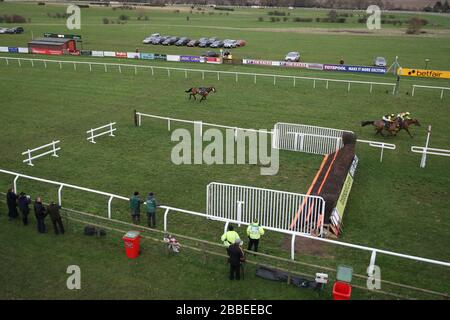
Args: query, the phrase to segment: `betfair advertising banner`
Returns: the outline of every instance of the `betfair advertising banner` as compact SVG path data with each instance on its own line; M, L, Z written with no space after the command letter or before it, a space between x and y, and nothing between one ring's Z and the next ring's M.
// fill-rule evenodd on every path
M433 70L417 69L403 68L399 68L398 71L398 75L404 76L419 77L433 78L450 79L450 71Z

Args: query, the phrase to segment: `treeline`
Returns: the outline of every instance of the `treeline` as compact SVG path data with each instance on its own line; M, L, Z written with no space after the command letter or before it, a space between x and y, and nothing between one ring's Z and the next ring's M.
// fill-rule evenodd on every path
M450 5L448 1L446 0L444 3L440 1L438 1L433 5L435 6L428 6L424 8L424 11L429 12L435 12L446 13L450 13Z

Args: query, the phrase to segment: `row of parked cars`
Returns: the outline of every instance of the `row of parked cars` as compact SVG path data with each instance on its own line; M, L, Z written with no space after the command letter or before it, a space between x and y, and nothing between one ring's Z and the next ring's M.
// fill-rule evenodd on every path
M24 31L23 27L19 27L7 28L0 27L0 34L19 34L24 32Z
M192 47L201 47L222 48L220 47L229 48L234 48L243 46L247 43L243 40L235 40L229 39L221 40L215 37L209 38L191 39L187 37L165 36L161 35L158 33L154 33L148 37L143 40L143 44L151 44L158 45L156 44L167 45L185 46Z

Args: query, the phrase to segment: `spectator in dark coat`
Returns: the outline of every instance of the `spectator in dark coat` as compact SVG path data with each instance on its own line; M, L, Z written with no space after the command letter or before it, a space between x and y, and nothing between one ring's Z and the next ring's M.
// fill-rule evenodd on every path
M234 244L230 245L228 249L229 253L230 271L229 279L232 280L237 279L235 280L240 280L240 269L241 263L245 260L243 251L242 250L240 246L241 242L242 241L238 238L237 237Z
M45 218L47 215L46 209L42 203L42 199L39 197L37 197L34 203L34 210L37 221L37 228L39 233L46 233Z
M17 204L17 196L13 188L9 189L6 196L7 200L8 212L9 220L11 220L18 217Z
M54 230L56 235L60 234L58 233L64 234L65 231L64 228L59 210L60 206L56 204L52 201L48 207L47 206L47 211L50 217L53 224Z
M18 199L18 205L20 210L22 214L22 220L24 225L28 225L29 203L30 204L31 202L30 197L24 193L22 192L21 192Z

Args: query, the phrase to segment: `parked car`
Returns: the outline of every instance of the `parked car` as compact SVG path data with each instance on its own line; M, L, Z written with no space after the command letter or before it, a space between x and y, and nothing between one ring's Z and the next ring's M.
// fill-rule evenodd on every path
M223 47L223 41L219 40L216 41L212 42L214 43L211 43L210 47L213 48L218 48Z
M163 42L170 37L166 36L161 36L159 37L155 37L152 41L151 43L155 45L159 44L163 44L161 43Z
M246 45L246 41L244 40L236 40L236 45L237 47L241 47Z
M195 39L194 40L190 40L187 44L188 47L194 47L199 45L200 41Z
M175 44L178 40L178 37L173 36L175 37L171 37L167 38L163 43L162 41L162 45L171 45Z
M200 40L199 47L207 47L213 42L210 39L206 38L201 38Z
M186 37L183 37L179 39L175 44L177 46L183 46L187 44L190 40L190 39Z
M214 51L207 51L203 54L202 55L202 56L207 57L220 57L220 54Z
M160 34L159 33L155 33L151 35L150 36L145 38L143 41L144 44L149 44L153 42L153 40L160 37Z
M237 45L237 41L235 40L226 39L225 41L224 39L224 43L223 47L226 48L235 48Z
M284 60L287 61L293 62L297 62L300 61L300 56L299 52L289 52L286 56Z
M380 67L385 67L387 66L387 62L385 58L383 57L376 57L373 63L375 66Z
M24 32L24 31L23 27L12 27L14 28L10 28L6 30L6 33L13 34L19 34Z

